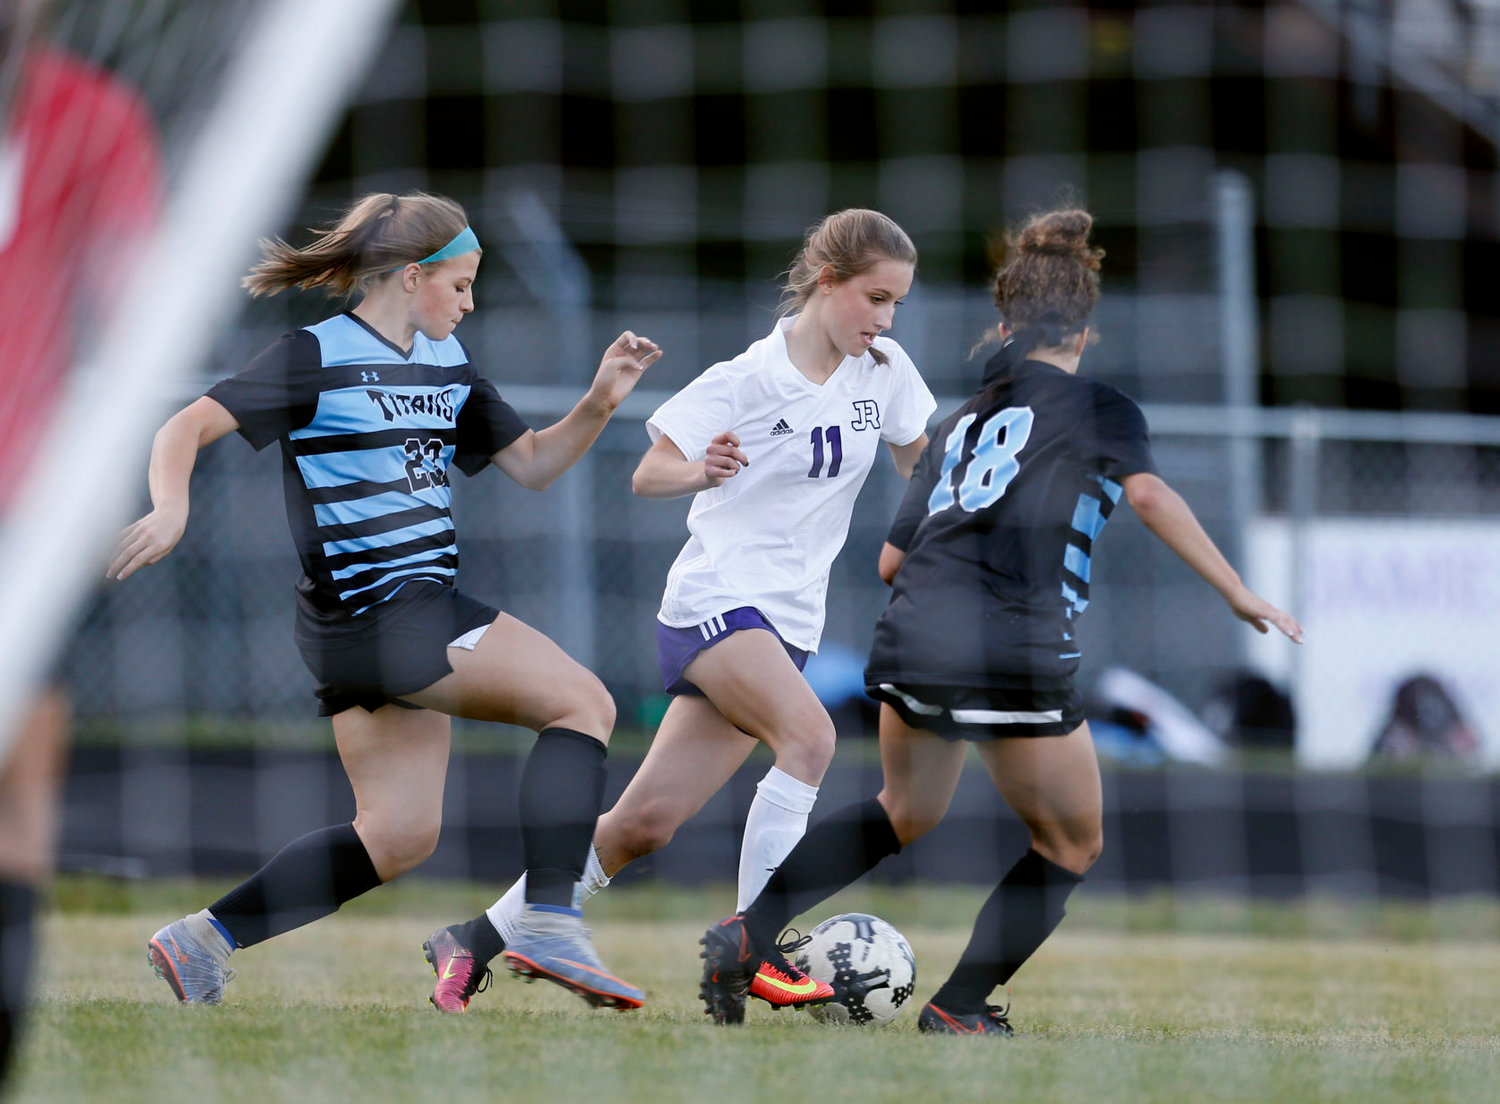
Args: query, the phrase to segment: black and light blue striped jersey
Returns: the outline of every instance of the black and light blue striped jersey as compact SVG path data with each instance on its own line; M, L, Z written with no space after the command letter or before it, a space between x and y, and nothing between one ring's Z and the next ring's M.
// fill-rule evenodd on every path
M234 415L242 435L256 449L281 441L286 509L304 574L297 588L310 613L336 619L358 615L392 599L404 584L418 580L454 585L459 553L451 513L450 466L472 475L528 429L518 415L474 369L462 344L453 335L435 343L418 332L410 352L404 352L348 311L281 337L240 372L216 384L207 394Z
M1001 688L1044 684L1072 676L1081 657L1073 635L1074 621L1088 605L1093 544L1122 494L1121 478L1154 470L1145 419L1137 405L1117 389L1035 360L1025 360L1006 373L995 358L986 374L987 385L936 429L919 462L887 540L907 555L895 578L890 602L877 627L866 683Z

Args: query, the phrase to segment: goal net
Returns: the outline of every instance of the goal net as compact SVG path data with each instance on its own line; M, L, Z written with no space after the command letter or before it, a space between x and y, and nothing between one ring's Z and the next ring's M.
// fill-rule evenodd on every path
M386 32L394 0L216 0L20 0L5 7L4 157L0 164L0 236L5 240L2 313L6 345L0 423L5 426L8 497L0 539L0 719L0 758L8 747L25 702L45 678L71 620L99 581L111 538L137 504L150 433L203 357L236 300L238 280L259 236L275 231L337 119L337 112Z
M1481 340L1497 323L1481 280L1500 250L1490 206L1426 201L1467 180L1474 196L1491 194L1495 173L1463 170L1462 151L1490 140L1437 111L1443 99L1376 67L1353 8L1346 27L1324 20L1332 5L1023 6L856 19L785 18L772 0L741 4L739 20L618 5L593 22L551 5L411 3L394 22L389 1L56 0L53 36L138 87L161 131L166 193L158 231L111 327L85 326L69 398L10 497L0 717L46 672L73 609L88 608L61 661L76 708L72 848L141 861L154 873L244 876L293 836L345 816L351 801L290 634L296 559L286 532L279 459L227 440L199 456L192 523L174 554L121 586L96 587L111 534L143 503L146 438L159 419L284 331L328 312L317 294L245 303L236 288L257 236L321 223L362 191L424 188L462 199L486 248L475 312L459 333L531 425L548 425L572 407L602 346L626 326L661 341L668 351L579 465L538 496L493 474L455 484L464 588L545 632L601 677L620 707L609 785L622 788L664 708L653 633L663 580L685 536L686 502L642 501L627 490L654 403L769 330L780 270L811 222L842 206L879 206L911 232L923 259L893 331L949 412L976 383L982 358L964 357L996 316L984 284L1001 230L1070 187L1093 212L1109 259L1086 371L1143 402L1158 466L1257 590L1305 619L1305 649L1239 631L1216 596L1124 509L1101 538L1094 598L1079 631L1097 743L1109 758L1107 844L1093 886L1182 886L1273 894L1344 888L1386 894L1494 892L1494 776L1500 750L1500 695L1489 669L1495 625L1494 518L1500 510L1500 431L1489 421L1415 409L1483 402ZM884 462L866 485L828 589L828 625L810 671L835 716L843 751L818 806L828 811L879 786L859 673L887 591L871 570L903 486ZM520 870L511 771L530 734L458 723L442 842L421 873L506 882ZM919 849L894 878L997 877L1023 841L981 775L967 779L949 829L993 851ZM727 877L765 753L643 870L668 882ZM1361 772L1377 737L1411 713L1462 716L1479 747L1431 781ZM1377 146L1388 92L1411 134L1453 145ZM381 57L312 170L345 90L385 34ZM1456 709L1415 709L1424 673L1438 678ZM1475 50L1500 35L1489 4Z

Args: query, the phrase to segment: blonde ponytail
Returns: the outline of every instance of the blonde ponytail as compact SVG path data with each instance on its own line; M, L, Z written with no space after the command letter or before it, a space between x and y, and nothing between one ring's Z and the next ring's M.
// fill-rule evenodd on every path
M261 241L262 258L241 282L253 296L271 295L293 288L325 288L334 294L346 298L365 291L373 279L413 262L417 262L442 248L468 225L467 215L458 203L445 197L419 192L400 196L386 193L369 194L353 203L335 225L314 231L319 235L307 246L296 247L278 238Z

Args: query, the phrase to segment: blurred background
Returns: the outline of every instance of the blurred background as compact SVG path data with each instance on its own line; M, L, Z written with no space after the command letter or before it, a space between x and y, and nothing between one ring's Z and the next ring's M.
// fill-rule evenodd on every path
M629 326L668 350L583 463L540 496L491 474L457 488L464 588L547 632L604 679L621 707L610 786L622 788L662 709L653 618L689 503L634 500L628 482L657 402L771 328L779 280L809 226L833 209L875 206L901 222L921 251L917 281L893 328L948 414L976 385L995 314L987 289L1008 226L1040 208L1077 201L1095 214L1106 289L1084 367L1144 404L1159 467L1258 591L1301 618L1308 644L1259 639L1125 510L1100 538L1093 602L1079 633L1096 737L1106 762L1107 846L1091 883L1205 885L1255 893L1446 894L1500 889L1500 678L1500 298L1500 0L1311 0L1266 4L884 2L415 0L368 6L379 44L277 211L234 244L242 271L257 235L301 236L366 191L441 191L464 202L487 253L462 338L508 399L537 427L572 407L610 338ZM132 874L248 872L286 840L352 805L291 638L295 561L281 502L279 458L230 439L200 457L192 525L173 557L133 579L86 593L59 663L74 700L75 743L62 864ZM162 121L169 171L216 121L159 58L273 6L163 0L56 0L55 37L137 84ZM873 564L902 487L893 470L877 470L863 494L831 587L824 646L808 673L839 720L842 751L822 797L826 809L874 789L872 711L857 678L885 594ZM521 734L461 725L445 840L426 872L501 880L521 869L508 795ZM885 876L993 880L1024 838L979 776L964 783L951 822ZM331 312L319 296L233 303L158 413L231 373L279 333ZM741 817L763 764L760 760L637 877L731 879Z

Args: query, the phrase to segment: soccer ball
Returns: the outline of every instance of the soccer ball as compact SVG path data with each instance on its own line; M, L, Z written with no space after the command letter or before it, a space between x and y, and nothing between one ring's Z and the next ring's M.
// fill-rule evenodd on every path
M809 942L797 951L795 965L806 974L829 983L836 993L832 1002L809 1009L810 1014L822 1022L876 1025L891 1021L914 992L915 958L909 943L896 928L883 919L863 913L845 913L823 921L809 933Z

